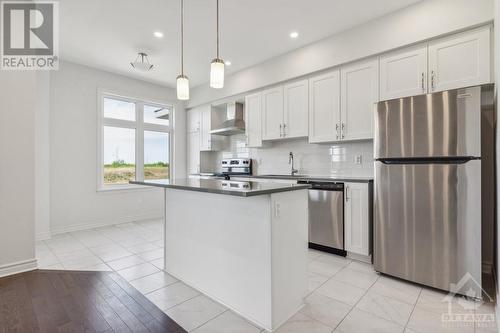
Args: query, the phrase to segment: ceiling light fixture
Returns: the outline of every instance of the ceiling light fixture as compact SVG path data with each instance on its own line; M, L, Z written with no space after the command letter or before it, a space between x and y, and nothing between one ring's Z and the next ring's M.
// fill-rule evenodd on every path
M188 78L184 73L184 0L180 0L181 4L181 74L177 78L177 98L180 100L189 100L189 82Z
M290 38L294 38L292 39L298 38L299 34L298 32L294 31L290 33Z
M140 52L134 61L130 63L133 68L142 71L146 72L150 70L154 67L149 61L148 55L146 53Z
M216 58L212 60L211 64L210 79L210 87L218 89L223 88L224 84L224 67L225 65L223 60L219 56L219 0L216 0L216 30L217 36L216 41Z
M160 31L155 31L154 34L155 37L159 38L163 38L164 34Z

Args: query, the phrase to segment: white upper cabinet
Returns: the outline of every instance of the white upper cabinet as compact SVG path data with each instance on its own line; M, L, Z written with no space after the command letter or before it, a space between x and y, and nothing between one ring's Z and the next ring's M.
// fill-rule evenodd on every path
M259 92L245 97L245 122L247 142L246 143L248 147L261 147L262 145L262 93Z
M427 93L427 45L424 44L390 53L380 57L380 100L386 100L422 94Z
M366 256L370 256L370 245L369 240L370 232L369 201L369 185L366 183L345 183L344 209L345 213L345 250L351 253Z
M187 112L187 129L188 133L192 132L196 132L200 131L201 123L201 117L199 108L193 108Z
M195 131L188 133L187 138L188 154L187 158L188 170L188 174L196 174L200 172L200 133Z
M308 134L308 113L309 109L308 80L303 80L291 83L284 86L284 114L282 136L286 138L306 137Z
M378 59L375 59L367 61L359 62L341 68L341 140L350 140L373 139L373 115L374 105L379 99L379 66Z
M266 90L262 92L262 140L272 140L281 138L283 134L283 87L279 86L271 89Z
M188 175L191 174L195 174L200 172L200 148L201 144L200 140L201 122L201 117L200 108L193 108L187 112L187 151L187 171Z
M340 70L337 69L326 74L313 77L309 79L309 142L313 143L333 141L339 140L340 130Z
M490 28L488 27L437 40L429 43L429 75L430 85L429 92L434 92L483 84L491 82L490 36Z
M200 150L205 151L210 151L212 148L212 135L210 134L211 128L211 107L212 106L209 105L201 107L200 112L201 125L200 136Z
M199 143L198 150L203 151L211 151L217 147L216 143L213 137L210 133L212 124L212 109L211 105L206 105L200 106L192 109L188 111L187 115L188 133L198 133Z

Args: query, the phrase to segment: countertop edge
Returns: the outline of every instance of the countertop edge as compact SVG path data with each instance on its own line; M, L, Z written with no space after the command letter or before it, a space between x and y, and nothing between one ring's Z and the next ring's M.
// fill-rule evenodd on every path
M266 195L276 193L292 191L308 189L310 188L310 185L304 184L296 185L292 187L282 187L274 189L270 189L258 190L251 192L224 190L221 189L201 188L179 185L163 184L159 184L137 181L131 181L128 183L137 185L150 186L165 188L198 192L218 194L235 196L242 197L249 197L261 195Z
M305 177L303 178L299 177L285 176L281 177L261 175L239 175L233 177L237 178L246 178L253 179L251 178L272 179L283 179L287 180L306 181L322 181L329 182L327 181L334 182L354 182L369 183L374 181L374 178L343 178L339 177L339 178Z

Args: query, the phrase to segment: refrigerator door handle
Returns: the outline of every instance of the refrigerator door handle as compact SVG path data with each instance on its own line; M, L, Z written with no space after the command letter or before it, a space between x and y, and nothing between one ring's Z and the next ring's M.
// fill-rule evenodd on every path
M403 158L405 159L397 158L378 158L374 160L387 165L391 165L414 164L464 164L470 161L475 160L479 160L482 158L478 157L468 156L462 157L454 157L432 158Z

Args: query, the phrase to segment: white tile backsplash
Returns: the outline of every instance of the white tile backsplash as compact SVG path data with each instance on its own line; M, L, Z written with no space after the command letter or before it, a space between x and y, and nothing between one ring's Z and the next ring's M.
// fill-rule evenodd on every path
M346 142L330 144L310 144L306 138L282 141L266 142L262 148L245 148L245 135L230 136L229 145L226 151L218 152L213 160L218 161L223 158L249 157L253 159L253 171L255 175L272 174L290 174L290 166L288 162L289 152L293 152L295 159L295 168L299 170L299 174L307 174L321 176L328 176L332 175L365 177L374 175L373 160L373 140L366 141ZM214 169L219 172L221 168L217 165L205 166L206 169ZM356 159L360 160L360 164L356 164Z

